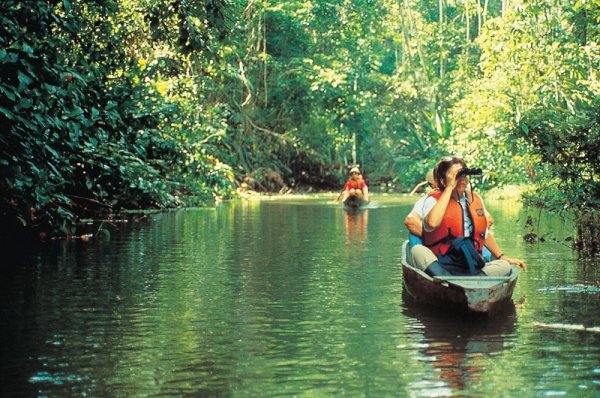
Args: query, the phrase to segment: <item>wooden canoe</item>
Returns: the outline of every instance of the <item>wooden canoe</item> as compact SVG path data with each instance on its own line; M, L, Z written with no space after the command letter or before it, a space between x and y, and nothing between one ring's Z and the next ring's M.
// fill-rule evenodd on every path
M362 206L366 205L367 203L363 198L355 195L350 195L345 199L343 203L345 208L352 210L357 210Z
M409 264L407 259L408 241L403 244L402 251L403 281L405 292L413 299L439 307L458 311L485 314L490 314L497 311L504 306L512 302L512 295L518 278L519 268L513 267L509 276L501 277L477 276L439 276L433 277Z

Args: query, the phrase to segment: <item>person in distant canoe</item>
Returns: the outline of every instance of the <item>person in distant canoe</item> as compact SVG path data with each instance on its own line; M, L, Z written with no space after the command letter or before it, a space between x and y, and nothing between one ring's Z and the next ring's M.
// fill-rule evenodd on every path
M342 202L344 202L348 197L352 196L356 196L362 199L366 202L369 202L369 195L368 188L360 171L358 167L352 167L349 173L351 175L345 184L343 189L334 202L339 202L340 197L343 197Z
M439 265L438 260L442 259L449 251L454 240L464 237L470 238L475 249L480 257L484 246L488 246L495 260L485 262L481 270L483 274L490 276L505 276L509 274L511 269L511 264L515 264L525 270L525 264L519 259L506 257L494 241L488 241L487 231L488 223L485 207L479 195L467 190L469 177L458 172L467 166L462 159L455 157L442 159L436 167L435 179L439 189L428 196L423 205L423 245L417 245L410 249L415 265L426 271Z

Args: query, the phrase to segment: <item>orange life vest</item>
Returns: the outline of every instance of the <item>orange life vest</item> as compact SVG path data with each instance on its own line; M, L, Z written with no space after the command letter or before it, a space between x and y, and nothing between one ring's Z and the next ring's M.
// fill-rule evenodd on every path
M365 183L363 179L356 180L350 179L346 182L345 189L360 189L362 190L366 184Z
M451 198L441 223L439 227L430 232L423 230L423 241L424 245L430 248L437 256L446 254L453 239L464 236L464 230L463 209L459 202ZM477 194L473 193L472 200L467 206L468 211L468 215L471 219L473 226L473 232L470 236L473 238L475 247L480 254L484 245L487 226L487 221L482 200ZM439 191L429 194L438 201L443 192ZM466 194L470 196L471 192Z

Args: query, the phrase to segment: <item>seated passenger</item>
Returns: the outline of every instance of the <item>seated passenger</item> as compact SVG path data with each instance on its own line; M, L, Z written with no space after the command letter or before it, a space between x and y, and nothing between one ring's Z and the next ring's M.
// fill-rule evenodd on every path
M409 232L409 247L412 249L415 245L422 244L422 232L423 228L422 224L425 215L423 213L425 200L427 199L428 195L424 195L414 205L412 210L403 221ZM438 190L434 177L436 170L435 168L426 174L425 180L431 189L430 194ZM484 246L482 250L482 254L485 261L487 262L492 260L492 255L487 246ZM487 234L489 241L485 242L491 246L495 244L495 239L492 231L488 229ZM494 223L493 219L490 213L484 207L488 228Z
M467 166L461 158L443 158L436 167L435 180L439 187L438 191L428 195L423 204L422 216L424 221L422 234L424 245L415 245L411 251L415 266L425 271L447 253L453 241L461 237L469 237L477 251L481 254L483 247L487 245L496 260L486 262L481 270L485 274L489 276L505 276L509 274L511 269L510 264L515 264L525 270L525 265L520 259L505 257L492 237L486 236L488 221L483 203L479 195L467 190L469 177L459 175L459 171Z
M362 176L358 167L353 167L350 171L350 177L344 186L343 190L334 202L338 202L340 197L343 197L342 202L344 202L348 197L352 196L356 196L362 199L366 202L369 202L369 197L368 188Z
M422 226L424 203L428 196L429 195L423 195L414 205L412 210L403 221L409 232L409 244L410 248L418 244L422 244ZM435 169L430 171L426 175L425 180L431 189L430 193L437 191L437 185L434 178Z

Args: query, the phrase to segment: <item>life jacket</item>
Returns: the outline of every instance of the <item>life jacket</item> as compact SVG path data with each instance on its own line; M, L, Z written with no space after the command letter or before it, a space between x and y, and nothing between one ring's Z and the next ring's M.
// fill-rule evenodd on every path
M463 209L459 202L451 198L441 223L438 228L430 232L423 230L423 244L429 248L438 256L446 254L453 240L464 236L464 230ZM484 246L487 225L487 221L482 200L477 194L468 192L467 195L472 195L472 201L467 204L468 215L471 219L473 226L473 232L470 236L474 241L474 246L480 254ZM437 200L442 196L442 190L429 194Z
M362 190L365 185L366 185L363 179L356 181L352 179L349 179L346 184L345 188L348 189L360 189Z

